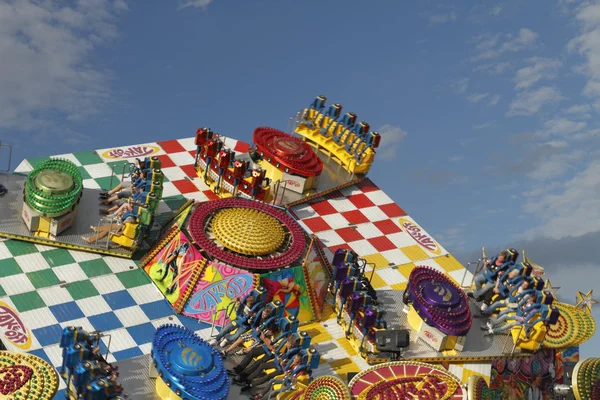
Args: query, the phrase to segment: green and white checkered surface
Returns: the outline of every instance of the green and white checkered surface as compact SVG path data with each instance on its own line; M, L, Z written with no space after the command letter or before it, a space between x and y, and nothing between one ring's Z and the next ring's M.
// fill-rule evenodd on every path
M31 346L26 351L44 358L58 368L62 361L62 352L58 345L62 329L67 326L80 326L90 331L98 330L110 334L110 349L109 362L150 353L150 342L155 328L166 323L174 323L186 326L207 338L211 330L208 326L186 317L176 315L172 308L136 261L38 245L14 240L0 241L0 301L14 309L31 336ZM3 340L10 350L23 351L9 341ZM108 338L103 338L102 351L108 344Z
M97 330L110 335L110 362L150 353L151 343L155 328L166 323L183 324L207 339L211 328L193 319L176 315L171 306L141 268L137 261L72 250L62 249L13 240L1 240L0 245L0 300L14 309L31 335L31 346L26 351L44 358L59 369L62 362L62 351L58 345L62 329L67 326L80 326L90 331ZM118 184L123 165L132 162L135 157L143 158L146 150L156 148L150 156L159 156L165 177L163 197L158 209L157 223L168 217L188 199L206 201L216 197L196 175L193 167L195 148L192 138L163 142L25 160L15 169L16 173L26 174L43 162L51 158L62 158L72 161L80 170L85 188L107 190ZM238 151L247 150L248 145L227 138L226 144ZM4 339L10 350L23 351ZM105 352L109 338L103 338L101 348ZM107 157L109 153L121 155L121 160ZM60 392L55 398L65 398ZM0 326L0 335L5 331ZM66 387L61 381L61 390Z

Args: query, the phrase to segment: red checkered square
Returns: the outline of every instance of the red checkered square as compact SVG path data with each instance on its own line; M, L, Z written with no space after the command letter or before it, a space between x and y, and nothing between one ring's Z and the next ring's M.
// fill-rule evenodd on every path
M369 220L364 214L359 211L361 210L353 210L355 211L342 212L341 214L349 223L357 225L358 224L369 222Z
M312 217L301 221L313 232L319 232L331 229L331 227L320 217Z
M169 140L171 141L158 142L158 143L166 153L173 153L184 152L187 150L176 140Z
M375 238L367 239L371 245L377 249L377 251L381 252L389 250L392 250L397 248L388 238L384 236L380 236Z
M343 243L343 244L331 246L328 246L327 249L333 253L335 253L338 249L342 248L348 250L353 250L347 243Z
M373 223L382 233L387 235L390 234L397 233L402 231L394 221L390 220L385 220L381 221L378 221Z
M211 190L205 190L201 192L211 201L220 199L221 198L217 195Z
M395 203L389 203L391 204L387 204L379 206L380 210L384 212L387 216L391 218L404 216L408 214L407 213Z
M249 148L250 148L250 144L241 141L237 141L237 142L235 145L233 150L238 153L244 153L248 152Z
M348 200L354 204L357 208L364 208L371 207L375 205L366 195L362 194L356 194L348 197Z
M343 228L335 230L336 233L346 242L351 242L364 239L364 238L359 232L356 228L350 227L345 227L347 228Z
M159 155L157 156L161 162L161 168L168 168L176 166L176 165L171 159L168 155Z
M364 193L365 193L376 191L381 189L369 179L367 178L356 184L356 187L362 191Z
M194 178L198 177L198 175L194 166L192 165L186 165L184 166L180 166L180 167L188 177Z
M188 152L194 159L195 161L196 154L196 150L191 150L193 151L188 151Z
M316 203L311 204L311 206L315 211L317 214L323 216L337 213L338 212L327 200L323 200Z
M184 180L178 180L170 182L177 188L177 190L182 194L192 193L198 191L198 189L194 183L186 179L182 179Z

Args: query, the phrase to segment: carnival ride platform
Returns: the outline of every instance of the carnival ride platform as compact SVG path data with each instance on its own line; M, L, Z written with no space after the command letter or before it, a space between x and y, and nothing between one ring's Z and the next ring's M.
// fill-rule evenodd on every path
M410 329L411 344L402 354L402 358L413 361L434 363L443 362L470 362L491 361L503 358L525 358L530 357L531 353L523 351L517 347L511 355L513 343L510 333L502 335L501 334L486 336L482 335L485 331L480 328L487 323L488 318L477 318L479 312L474 302L470 300L469 304L473 317L473 324L467 335L463 351L447 351L439 352L435 350L422 340L416 337L417 333L410 326L402 299L403 291L378 291L378 299L386 312L387 324L395 329Z
M150 355L143 355L115 362L114 365L118 367L120 375L119 381L127 388L127 392L130 398L138 400L162 400L156 393L155 386L155 379L149 377L149 373L151 361ZM238 386L231 386L227 400L236 400L244 397L241 393Z
M177 313L135 259L126 260L124 254L96 251L79 238L92 233L88 226L98 224L98 192L118 183L111 178L113 164L133 161L133 157L156 156L161 159L166 180L158 217L172 215L188 200L207 202L218 198L198 176L193 166L195 146L192 138L59 156L73 161L84 173L84 191L77 223L64 234L73 241L47 243L16 228L24 225L21 219L22 191L25 178L18 175L0 175L0 182L7 187L8 193L0 199L0 235L18 240L0 241L0 301L12 310L31 339L29 346L18 346L11 342L5 329L0 328L0 337L10 350L30 352L49 361L57 368L61 363L61 352L58 346L59 334L63 326L82 326L88 330L99 330L111 335L111 343L103 339L102 351L111 350L107 360L120 366L122 384L134 399L154 399L154 381L148 378L148 369L151 335L158 326L169 323L187 326L206 340L211 336L211 326ZM368 262L367 276L374 270L371 282L385 311L389 329L410 329L402 300L410 272L416 266L429 266L442 271L457 283L471 282L472 274L430 236L390 198L370 180L350 175L335 162L328 162L327 156L319 155L324 161L323 175L317 187L318 193L307 198L290 190L284 192L278 202L289 206L288 211L309 235L316 235L324 245L324 254L330 261L334 252L341 247L353 250ZM420 340L412 343L402 354L402 360L441 363L464 384L474 373L489 381L492 360L531 356L517 349L511 356L512 340L504 335L484 337L480 326L487 320L475 317L463 352L437 352ZM321 355L321 364L313 376L336 375L345 380L352 374L370 368L345 337L343 327L338 325L330 306L323 311L321 321L303 325L299 329L310 333L313 345ZM244 157L247 144L227 138L224 144ZM23 162L16 170L22 173L30 172L40 160L31 159ZM241 398L238 387L232 386L229 399ZM471 302L471 310L476 317L475 303ZM64 248L55 250L44 243ZM232 355L225 363L237 361ZM411 339L416 336L411 328Z
M132 251L119 246L109 240L108 236L94 243L90 244L83 240L81 236L88 236L92 234L90 226L97 226L101 218L99 198L100 189L84 188L82 197L77 210L77 214L74 224L54 239L35 236L27 227L22 219L23 193L26 177L18 174L1 174L2 183L7 189L7 193L0 198L0 236L40 244L110 255L121 257L132 258Z

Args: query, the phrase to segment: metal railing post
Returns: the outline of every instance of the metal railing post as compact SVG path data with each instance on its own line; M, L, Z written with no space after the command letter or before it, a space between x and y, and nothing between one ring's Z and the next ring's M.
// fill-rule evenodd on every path
M0 151L2 147L7 147L9 150L8 162L8 166L6 170L2 170L9 173L11 168L12 154L12 146L4 144L0 141Z

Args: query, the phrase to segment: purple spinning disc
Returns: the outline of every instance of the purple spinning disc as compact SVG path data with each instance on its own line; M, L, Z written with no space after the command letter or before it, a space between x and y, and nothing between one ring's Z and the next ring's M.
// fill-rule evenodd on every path
M451 285L445 282L436 280L426 282L422 285L423 289L423 297L428 304L439 307L454 307L461 301L461 297L458 291Z

